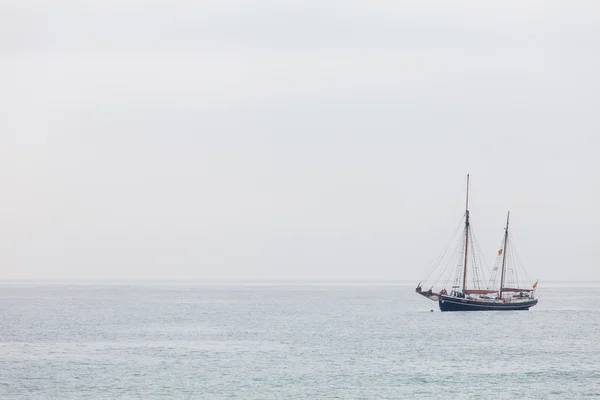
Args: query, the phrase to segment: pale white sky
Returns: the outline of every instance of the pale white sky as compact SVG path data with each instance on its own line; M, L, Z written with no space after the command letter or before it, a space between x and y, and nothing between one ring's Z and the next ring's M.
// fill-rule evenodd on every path
M500 240L506 211L510 208L515 243L531 277L546 280L600 279L600 160L599 154L600 64L600 3L593 1L328 1L160 1L4 0L0 8L0 279L330 279L419 280L439 253L463 211L464 174L472 173L472 223L490 264Z

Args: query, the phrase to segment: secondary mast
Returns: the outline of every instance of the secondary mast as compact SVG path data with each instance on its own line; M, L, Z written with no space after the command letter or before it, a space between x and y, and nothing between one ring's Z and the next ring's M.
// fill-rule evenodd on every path
M469 199L469 174L467 174L467 188L466 197L465 230L465 239L464 260L463 277L462 292L465 293L467 285L466 286L467 280L467 268L468 254L469 232L469 226L470 226L468 205Z
M502 299L502 293L504 284L505 272L506 252L507 248L508 234L510 211L509 211L507 216L507 220L506 224L504 241L503 252L502 266L501 273L501 280L499 292L499 298Z

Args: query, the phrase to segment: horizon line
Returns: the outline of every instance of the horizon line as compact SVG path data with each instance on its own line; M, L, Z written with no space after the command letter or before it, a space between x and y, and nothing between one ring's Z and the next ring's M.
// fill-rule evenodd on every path
M58 284L70 283L73 284L104 284L109 283L140 284L148 283L151 284L166 284L170 283L185 284L361 284L392 284L413 285L420 282L418 280L396 279L341 279L309 278L299 279L295 278L281 279L273 278L269 279L249 278L137 278L0 278L0 284L29 284L33 283ZM578 279L574 280L556 279L549 279L547 280L539 280L541 284L547 283L551 284L560 283L600 283L600 280Z

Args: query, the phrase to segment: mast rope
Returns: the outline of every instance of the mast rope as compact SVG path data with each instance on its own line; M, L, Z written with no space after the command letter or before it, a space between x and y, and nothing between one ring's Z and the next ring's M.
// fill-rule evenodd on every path
M451 245L454 241L462 225L463 218L465 217L461 217L458 225L451 237L448 241L443 251L439 257L435 260L426 277L422 282L425 283L431 278L431 276L439 266L440 262L444 257L449 249ZM443 270L442 273L443 275Z
M440 275L439 281L441 277L450 266L457 268L456 272L459 277L454 279L460 279L460 275L462 262L462 240L458 247L456 247L451 256L446 266ZM444 290L448 285L452 276L452 272L448 273L445 281L443 286ZM458 285L458 282L455 284Z
M511 239L510 243L512 248L511 252L514 254L517 266L521 269L521 272L525 275L525 279L530 286L533 282L530 278L524 266L524 264L521 260L514 244L514 240L512 238L512 232L508 235Z
M488 269L488 265L486 264L485 259L481 256L482 252L477 238L473 232L471 232L472 239L474 244L473 249L474 247L473 257L476 262L474 265L475 275L477 275L477 280L474 279L473 283L477 289L481 289L481 284L487 282L488 278L486 276L486 269ZM475 250L478 250L476 255Z

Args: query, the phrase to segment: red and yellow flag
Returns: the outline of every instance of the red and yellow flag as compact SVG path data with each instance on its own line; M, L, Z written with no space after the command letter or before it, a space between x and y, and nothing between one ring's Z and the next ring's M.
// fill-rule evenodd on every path
M538 281L536 281L533 285L534 290L537 286L538 284Z

